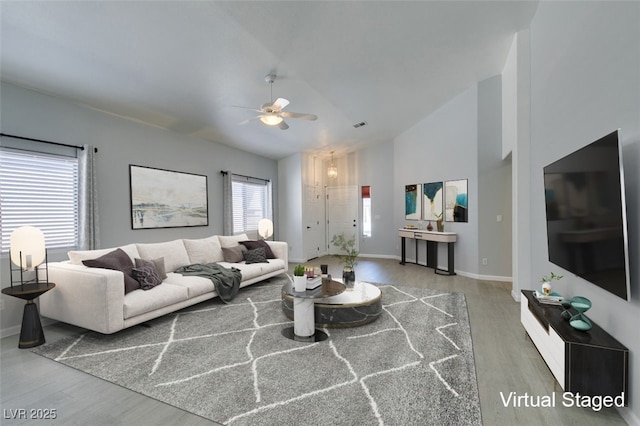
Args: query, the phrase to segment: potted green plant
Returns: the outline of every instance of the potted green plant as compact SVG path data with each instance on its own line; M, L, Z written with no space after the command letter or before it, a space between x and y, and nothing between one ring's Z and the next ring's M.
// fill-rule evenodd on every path
M551 271L550 275L546 275L541 278L542 288L543 293L546 295L550 295L552 291L552 284L551 284L553 280L557 280L558 281L564 277L562 275L558 275Z
M305 274L305 267L302 265L296 265L293 272L294 276L294 290L297 292L302 292L306 291L306 282L307 278Z
M343 282L348 287L352 287L355 282L355 267L357 264L357 259L359 252L356 248L356 235L354 235L350 238L347 239L343 233L338 235L334 235L331 241L333 245L340 249L341 253L333 255L341 260L340 261L343 265Z

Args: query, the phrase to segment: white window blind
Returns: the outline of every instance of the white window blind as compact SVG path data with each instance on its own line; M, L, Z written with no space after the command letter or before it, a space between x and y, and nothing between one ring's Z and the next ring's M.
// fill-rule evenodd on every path
M18 227L28 225L35 226L43 231L47 248L71 247L76 246L78 234L78 162L76 158L16 150L0 149L0 228L2 253L8 252L10 247L10 234Z
M258 227L258 222L263 218L271 218L270 206L271 204L269 199L270 193L268 185L268 181L242 181L233 179L232 184L233 227L233 234L257 231Z

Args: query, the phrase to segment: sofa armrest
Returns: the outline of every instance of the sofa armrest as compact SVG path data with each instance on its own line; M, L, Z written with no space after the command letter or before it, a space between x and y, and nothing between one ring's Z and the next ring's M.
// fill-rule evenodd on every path
M288 244L283 241L266 241L273 253L275 257L284 261L286 268L288 264Z
M123 272L99 268L91 268L81 265L75 265L68 262L56 262L48 264L49 280L57 286L50 291L40 296L40 311L43 316L74 325L107 334L113 333L124 328L124 281Z

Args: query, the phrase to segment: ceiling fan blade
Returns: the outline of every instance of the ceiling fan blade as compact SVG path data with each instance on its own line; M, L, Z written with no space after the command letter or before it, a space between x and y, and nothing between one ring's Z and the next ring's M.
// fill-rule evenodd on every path
M314 121L312 120L317 120L317 115L304 113L288 112L282 112L279 114L283 117L289 118L293 118Z
M261 117L259 116L255 116L238 123L238 125L243 125L247 124L253 120L258 119Z
M282 130L285 130L289 128L289 127L285 121L283 120L279 125L278 123L278 127Z
M232 107L237 108L253 111L261 113L264 112L263 110L254 108L253 107L249 107L237 105L232 105Z
M286 99L282 98L278 98L273 104L272 107L274 111L280 111L287 106L290 102Z

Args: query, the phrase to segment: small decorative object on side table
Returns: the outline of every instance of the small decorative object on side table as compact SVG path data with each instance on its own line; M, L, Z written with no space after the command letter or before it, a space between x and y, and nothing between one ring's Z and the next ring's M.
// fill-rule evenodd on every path
M56 284L48 282L47 256L44 235L41 230L31 226L23 226L13 231L10 238L10 278L11 286L1 290L3 294L27 300L24 309L19 344L19 348L29 348L38 346L46 342L44 336L37 305L33 301L42 294L54 288ZM38 266L44 262L45 266L45 281L40 281ZM19 271L19 280L13 278ZM14 269L13 265L19 267Z

